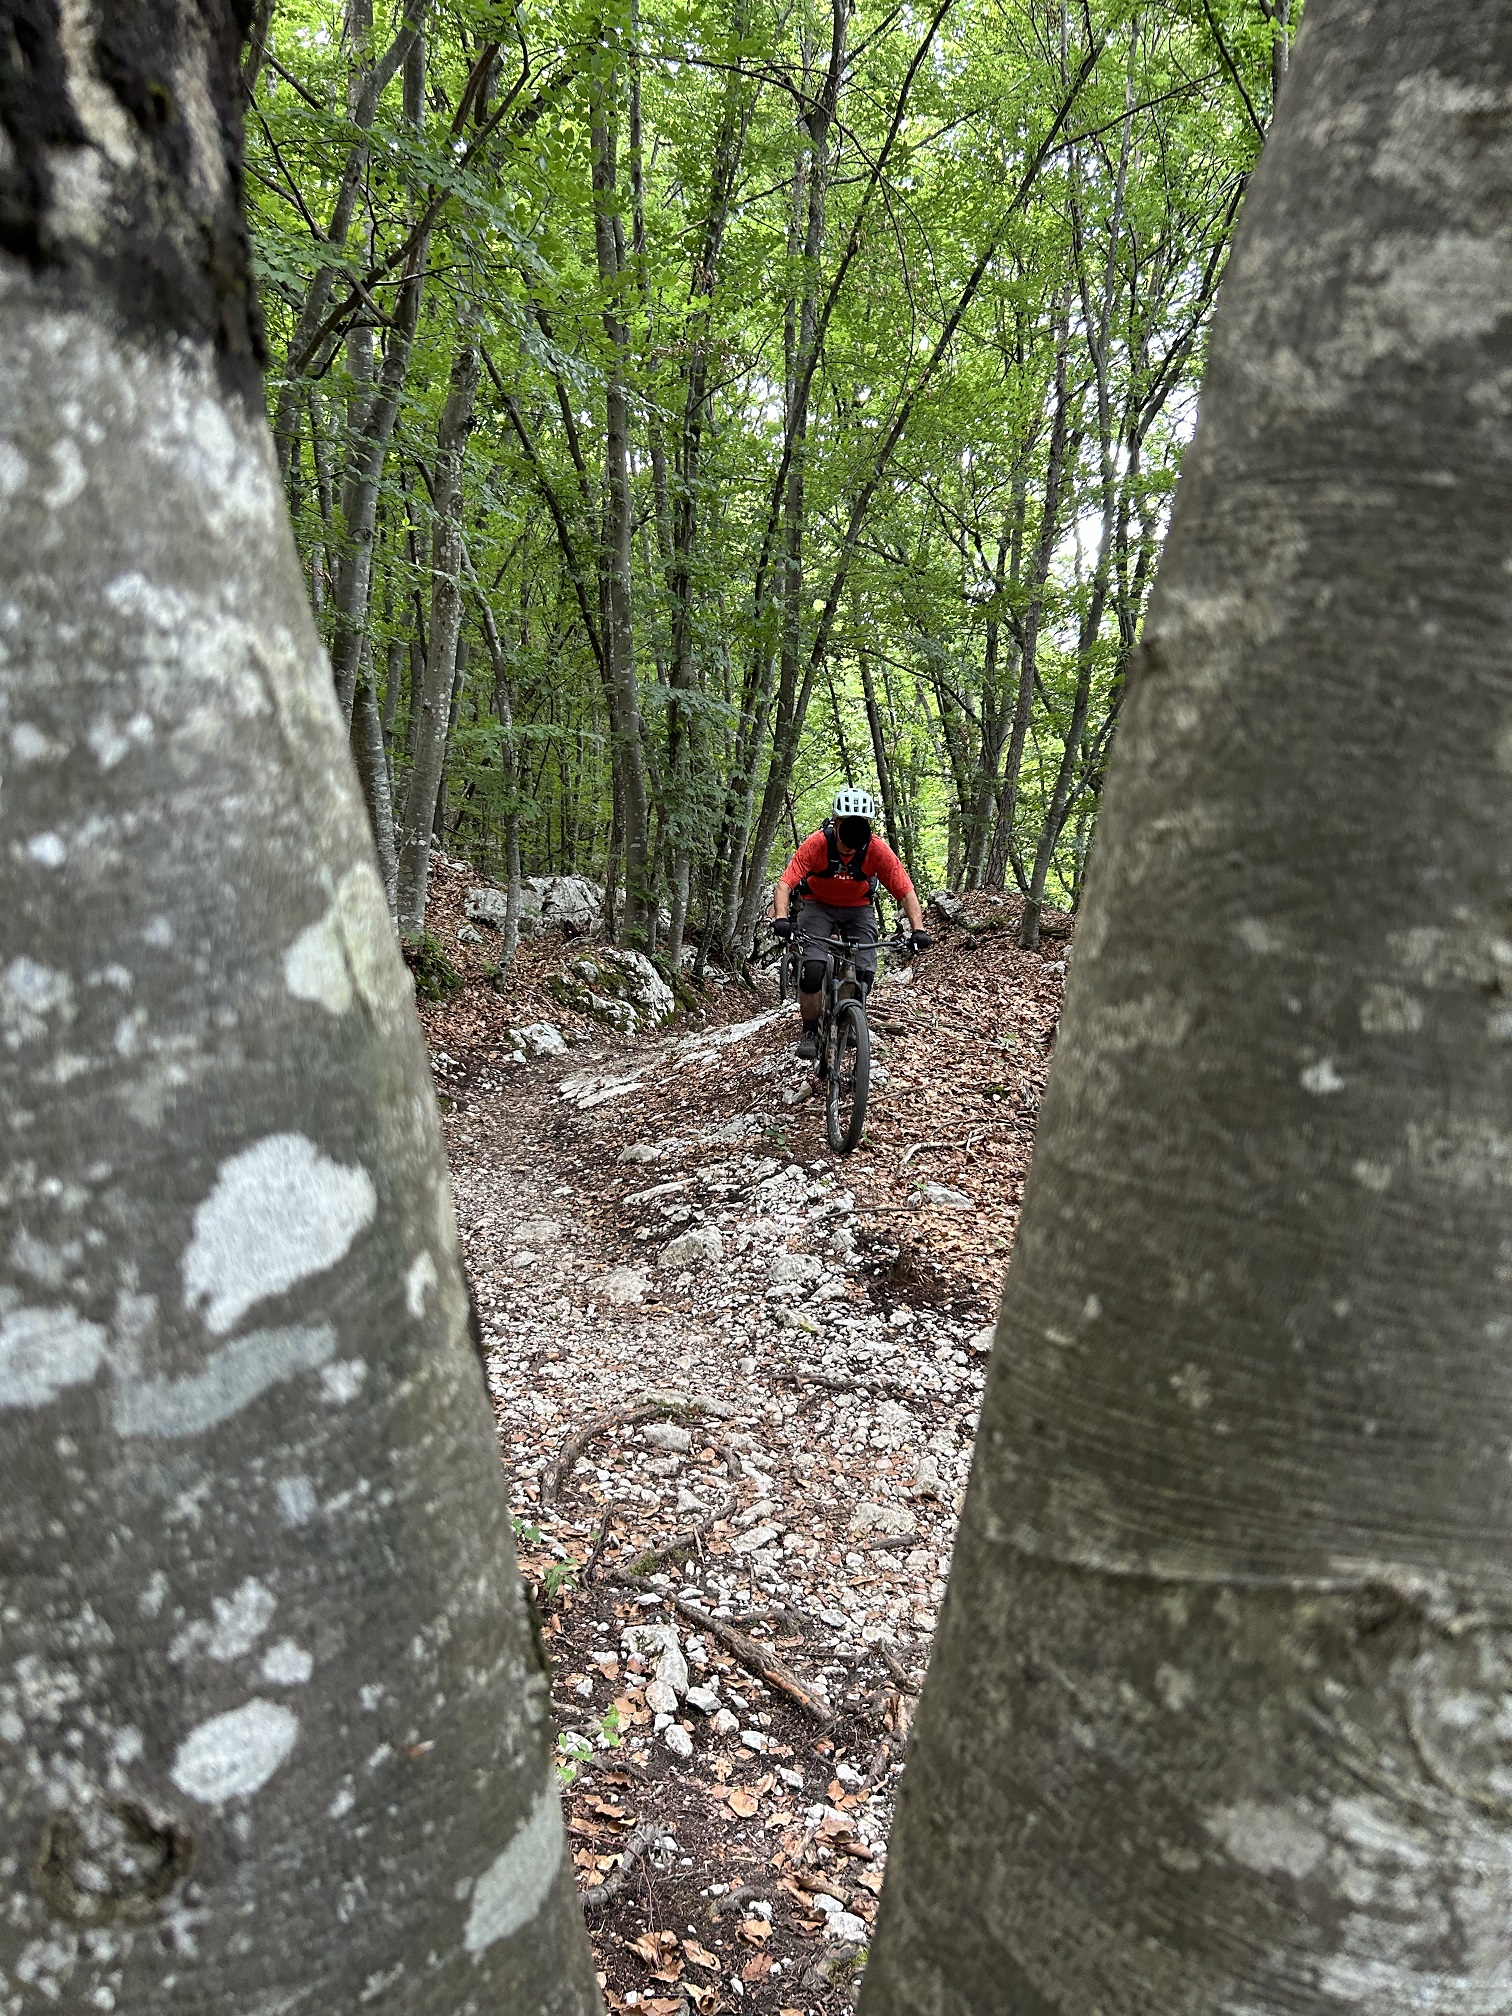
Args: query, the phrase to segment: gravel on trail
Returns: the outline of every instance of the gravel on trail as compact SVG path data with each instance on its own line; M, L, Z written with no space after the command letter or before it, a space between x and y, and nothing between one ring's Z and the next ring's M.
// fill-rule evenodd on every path
M874 990L868 1010L881 1076L862 1146L848 1159L830 1153L810 1071L792 1056L798 1021L769 984L714 983L671 1025L631 1040L560 1007L544 983L583 946L534 940L502 991L489 980L488 945L455 940L472 871L441 861L427 922L467 983L450 1001L423 1009L488 1380L510 1477L521 1562L551 1663L568 1830L609 2009L663 2016L830 2011L850 2006L864 1961L906 1735L945 1586L998 1295L1049 1063L1069 947L1063 935L1026 954L1014 944L1017 902L974 895L934 951ZM563 1031L566 1053L522 1060L507 1032L546 1019Z

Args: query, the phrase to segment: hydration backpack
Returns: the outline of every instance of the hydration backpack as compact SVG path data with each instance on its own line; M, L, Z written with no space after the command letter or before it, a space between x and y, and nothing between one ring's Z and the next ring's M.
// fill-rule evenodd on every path
M869 898L875 901L880 878L875 874L868 875L863 871L875 834L868 841L866 847L848 864L840 857L838 837L833 819L826 819L821 829L827 842L828 859L824 874L828 877L844 877L867 884ZM798 886L797 893L806 898L811 896L807 875Z

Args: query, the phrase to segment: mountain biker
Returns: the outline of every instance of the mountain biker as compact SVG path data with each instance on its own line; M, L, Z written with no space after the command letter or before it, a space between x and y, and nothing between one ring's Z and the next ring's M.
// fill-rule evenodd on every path
M799 999L802 1025L798 1056L809 1061L817 1058L822 987L830 935L839 935L857 947L856 976L867 986L875 975L878 927L873 898L878 881L903 908L911 928L911 949L920 953L934 942L924 929L921 907L906 869L891 848L872 832L875 804L869 792L845 786L835 794L830 819L799 846L774 888L774 932L784 942L796 932L803 949ZM802 901L795 921L788 913L794 891Z

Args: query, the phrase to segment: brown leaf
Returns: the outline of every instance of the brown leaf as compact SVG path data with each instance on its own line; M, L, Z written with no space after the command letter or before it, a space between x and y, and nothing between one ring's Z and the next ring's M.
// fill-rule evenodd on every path
M772 1964L771 1956L763 1952L755 1955L742 1968L741 1977L745 1982L754 1983L762 1981L769 1974Z
M751 1918L742 1921L739 1928L741 1935L754 1944L759 1944L770 1938L772 1929L770 1922L762 1918Z
M690 1963L708 1969L719 1970L720 1963L716 1955L700 1944L696 1939L684 1938L681 1943L683 1952Z
M758 1812L759 1801L756 1795L748 1788L736 1786L728 1792L728 1802L731 1810L741 1817L752 1817Z

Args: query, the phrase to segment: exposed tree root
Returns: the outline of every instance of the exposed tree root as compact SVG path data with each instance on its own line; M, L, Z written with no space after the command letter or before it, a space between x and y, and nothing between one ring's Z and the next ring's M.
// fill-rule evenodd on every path
M540 1504L546 1506L555 1502L582 1452L595 1437L614 1428L634 1426L658 1419L685 1420L688 1416L716 1412L714 1408L698 1398L684 1399L667 1396L610 1410L592 1418L580 1429L568 1437L556 1455L542 1472L540 1482ZM717 1444L728 1468L733 1461L732 1478L739 1475L738 1459L721 1445Z

